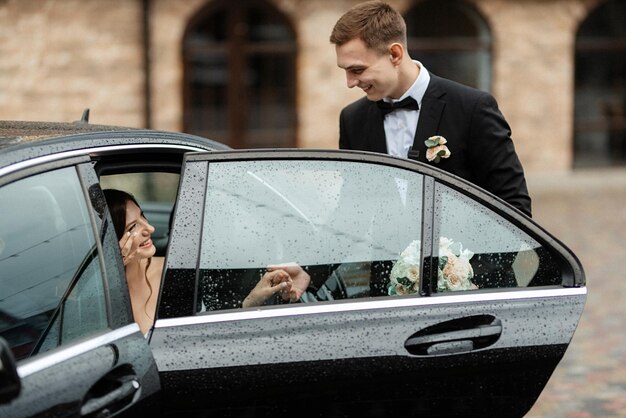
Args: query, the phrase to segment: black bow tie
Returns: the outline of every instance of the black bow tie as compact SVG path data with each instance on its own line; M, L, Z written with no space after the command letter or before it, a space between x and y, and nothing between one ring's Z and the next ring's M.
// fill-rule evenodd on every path
M418 104L415 99L409 96L402 100L397 102L387 102L383 100L380 100L376 102L383 116L383 117L397 109L418 110L419 108Z

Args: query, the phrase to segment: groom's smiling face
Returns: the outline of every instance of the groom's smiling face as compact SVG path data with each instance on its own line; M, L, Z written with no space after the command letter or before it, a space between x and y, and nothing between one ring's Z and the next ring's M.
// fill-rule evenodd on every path
M390 54L381 54L376 50L368 48L362 40L357 38L350 41L342 45L336 45L337 65L346 72L347 85L349 88L358 87L362 89L366 94L368 99L372 101L376 101L386 97L399 98L404 92L397 92L399 83L398 80L398 71L397 67L393 65Z

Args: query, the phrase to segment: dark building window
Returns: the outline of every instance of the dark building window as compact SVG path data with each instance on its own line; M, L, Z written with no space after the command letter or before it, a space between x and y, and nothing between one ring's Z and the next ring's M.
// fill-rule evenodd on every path
M268 2L263 0L219 0L211 3L192 18L188 25L184 38L183 52L184 72L184 131L223 142L235 148L280 147L291 147L296 145L295 78L295 66L296 44L294 31L284 15Z
M601 4L589 14L579 27L576 39L575 64L575 111L574 134L574 159L575 167L591 167L626 164L626 2L619 0L612 0Z
M451 0L427 0L415 4L405 15L408 34L408 46L411 57L423 63L427 69L437 75L457 81L461 83L488 91L491 86L491 34L487 23L473 7L461 1Z

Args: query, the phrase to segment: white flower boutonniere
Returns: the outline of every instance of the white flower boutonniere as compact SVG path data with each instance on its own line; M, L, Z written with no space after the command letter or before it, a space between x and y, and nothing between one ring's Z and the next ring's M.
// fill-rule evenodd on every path
M437 164L443 158L447 158L452 154L449 150L446 145L447 141L444 137L440 136L432 136L427 140L425 142L426 147L427 145L426 157L428 161L433 161Z
M438 292L477 289L477 287L472 281L474 274L473 269L469 261L473 257L474 253L468 249L463 249L461 242L455 242L445 237L440 237L439 250L438 283L437 287Z

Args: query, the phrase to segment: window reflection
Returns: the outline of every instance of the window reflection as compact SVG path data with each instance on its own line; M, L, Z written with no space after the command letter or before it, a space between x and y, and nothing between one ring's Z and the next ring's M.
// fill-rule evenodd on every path
M81 187L74 168L66 168L23 179L0 188L0 272L0 335L8 341L17 359L25 358L39 351L44 351L105 328L107 324L103 285L94 236Z
M472 255L469 259L473 276L472 281L478 289L557 285L562 284L562 274L556 260L535 240L503 218L464 195L442 184L437 184L435 203L437 237L453 241L453 245L471 251ZM446 252L440 244L439 257L445 256Z
M244 162L210 163L201 249L199 292L205 298L197 308L211 310L237 307L268 265L294 262L307 269L312 276L313 294L327 284L323 292L334 292L333 298L386 295L391 265L408 243L421 238L422 194L422 176L413 172L372 164L325 161L260 161Z

